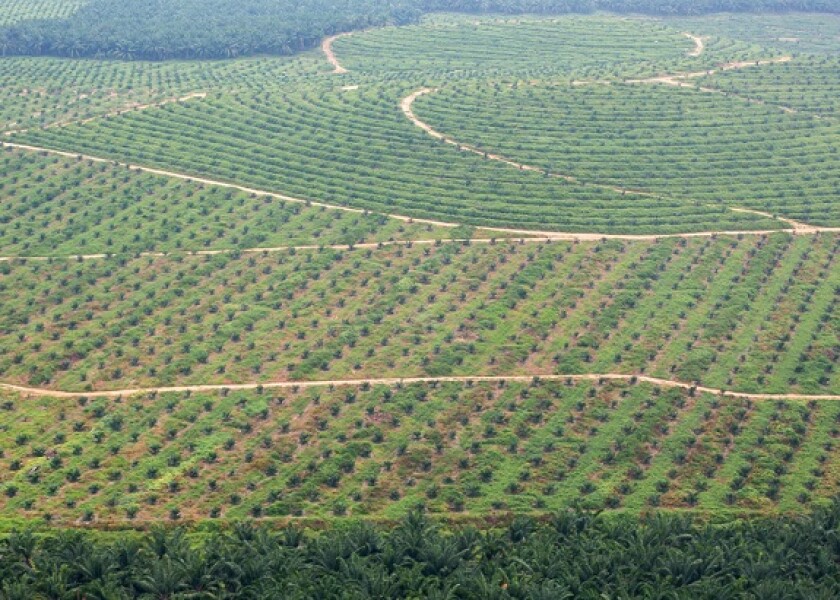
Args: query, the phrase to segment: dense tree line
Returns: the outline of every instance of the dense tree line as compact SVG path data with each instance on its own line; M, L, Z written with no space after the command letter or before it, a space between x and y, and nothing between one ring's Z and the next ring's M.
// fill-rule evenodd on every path
M259 54L287 55L316 46L325 35L387 24L414 23L423 13L443 10L476 13L586 13L598 10L618 12L684 15L726 11L805 11L840 12L840 5L834 0L392 0L388 2L368 0L132 0L94 0L66 19L33 19L0 29L0 55L47 55L71 57L108 57L124 59L162 60L173 58L223 58Z
M31 20L0 30L0 53L67 56L72 57L110 57L124 59L160 60L172 58L225 58L257 54L287 55L316 46L324 36L341 31L355 30L387 24L404 24L414 21L420 13L405 0L388 3L370 0L94 0L68 18L61 20Z
M234 526L231 531L193 536L180 529L102 537L97 534L72 531L43 535L26 532L13 533L0 542L0 598L6 600L52 598L423 598L530 599L663 597L674 598L831 598L840 595L840 546L837 534L840 504L808 517L760 519L713 525L692 521L690 516L659 514L640 520L567 511L542 524L520 516L506 527L482 531L468 527L449 531L435 525L420 513L412 513L391 530L366 524L353 524L318 534L305 534L292 526L278 531L245 523Z

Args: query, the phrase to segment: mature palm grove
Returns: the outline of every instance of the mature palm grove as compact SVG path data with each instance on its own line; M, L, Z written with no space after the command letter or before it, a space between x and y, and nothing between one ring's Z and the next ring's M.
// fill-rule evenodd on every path
M5 600L28 600L62 598L138 598L151 599L228 598L409 599L542 600L663 597L693 599L746 598L758 600L836 598L840 591L840 547L836 530L840 524L840 507L836 504L809 517L764 519L718 526L678 515L654 515L639 519L569 511L540 522L522 516L485 532L462 526L447 531L416 511L388 527L357 522L325 533L306 533L292 526L275 530L238 522L227 531L202 534L199 541L181 529L155 529L145 534L127 534L115 540L72 531L42 536L27 530L8 535L0 547L0 580L7 582L0 595Z

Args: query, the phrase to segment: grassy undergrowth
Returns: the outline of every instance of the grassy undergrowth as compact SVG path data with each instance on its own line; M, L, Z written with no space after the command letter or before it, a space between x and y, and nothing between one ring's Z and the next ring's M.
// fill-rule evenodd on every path
M801 510L836 494L840 474L831 465L837 462L840 410L836 402L789 402L734 400L639 383L538 381L530 383L453 383L145 395L112 399L25 398L6 393L2 411L17 415L3 425L1 512L55 523L142 524L157 520L196 521L207 518L284 517L328 518L349 515L393 520L420 503L433 513L456 518L550 511L572 506L640 511L656 508L693 508L704 512Z
M746 392L840 392L835 360L840 302L839 236L765 236L671 239L656 242L450 243L342 250L322 249L210 256L117 257L106 260L15 261L2 265L0 288L0 375L5 381L77 391L159 385L416 376L605 373L647 374Z

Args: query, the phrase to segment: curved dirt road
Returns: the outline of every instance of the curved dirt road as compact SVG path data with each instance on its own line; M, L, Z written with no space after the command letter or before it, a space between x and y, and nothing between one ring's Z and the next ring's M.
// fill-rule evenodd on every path
M352 35L352 32L338 34L325 38L321 44L321 48L328 61L334 68L333 74L343 74L348 72L347 69L342 66L338 60L333 50L332 46L335 40Z
M687 32L683 32L683 35L692 40L695 44L695 48L688 52L688 56L693 57L698 57L702 55L705 49L705 38L700 36L695 35Z
M562 179L571 183L602 189L624 194L629 194L657 198L664 197L647 191L630 190L608 185L582 182L571 175L549 172L542 168L517 162L498 154L493 154L471 145L465 144L435 129L430 125L417 117L413 110L413 104L419 97L433 93L439 90L434 88L421 88L403 99L400 106L402 111L408 120L434 138L439 139L464 151L479 155L489 160L497 161L524 171L529 171ZM807 233L829 232L840 231L840 228L823 228L802 223L790 219L772 215L762 211L740 208L729 208L735 212L753 214L786 223L791 227L788 231L802 234ZM673 85L692 85L682 83L670 76L666 78L630 81L629 83L669 83ZM635 237L631 239L645 239L645 237Z
M152 393L206 392L226 390L231 391L263 389L316 388L335 386L387 385L391 386L416 383L481 382L512 382L527 383L535 380L552 381L623 381L648 383L664 387L676 388L711 394L723 397L762 400L840 400L840 395L830 394L775 394L738 392L701 386L683 382L641 375L607 373L603 374L584 374L562 375L555 374L526 376L525 375L495 376L406 377L353 379L314 381L291 381L256 383L168 386L85 392L69 392L0 383L0 388L31 396L62 398L101 397L121 397Z

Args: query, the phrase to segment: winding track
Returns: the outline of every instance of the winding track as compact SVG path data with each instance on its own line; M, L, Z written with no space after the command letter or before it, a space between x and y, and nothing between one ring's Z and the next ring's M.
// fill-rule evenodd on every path
M157 108L165 106L169 104L185 102L195 99L203 99L207 97L207 92L200 91L190 93L180 97L170 97L154 102L143 104L128 105L103 114L76 120L56 121L43 126L39 129L44 129L59 128L74 125L83 125L100 119L120 116L125 113L145 110L151 108ZM10 137L16 134L26 133L30 129L25 128L4 131L3 136Z
M290 381L255 383L170 386L83 392L70 392L0 383L0 388L30 396L61 398L104 397L112 398L154 393L206 392L226 390L231 391L263 389L280 389L383 385L392 386L417 383L480 382L513 382L525 383L537 380L550 381L623 381L648 383L662 387L677 388L724 397L760 400L840 400L840 395L828 394L775 394L738 392L696 385L689 383L641 375L606 373L571 374L570 375L552 374L543 375L416 377L371 378L315 381Z
M705 49L705 38L700 36L699 36L686 32L682 34L692 40L695 44L695 48L688 52L688 56L693 57L698 57L702 55Z
M332 48L334 41L340 38L352 35L352 32L348 32L326 37L320 46L328 61L334 68L333 74L343 74L348 72L348 70L340 64Z
M403 99L400 108L408 120L434 138L465 151L520 169L562 179L571 183L627 194L658 198L664 197L647 191L631 190L609 185L583 182L571 175L551 172L539 167L518 162L498 154L494 154L462 142L435 129L416 115L413 110L413 104L419 97L436 92L437 88L421 88ZM822 232L839 232L840 227L835 228L814 226L753 209L730 207L731 211L752 214L780 221L789 225L790 229L783 230L799 234L810 234ZM668 83L672 85L682 85L680 77L702 76L706 72L699 74L690 74L629 81L628 83ZM651 239L668 236L632 236L624 239ZM688 237L692 234L677 234L683 237ZM601 237L611 237L607 235Z

